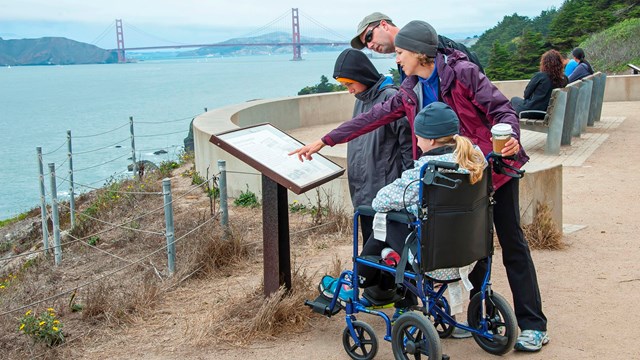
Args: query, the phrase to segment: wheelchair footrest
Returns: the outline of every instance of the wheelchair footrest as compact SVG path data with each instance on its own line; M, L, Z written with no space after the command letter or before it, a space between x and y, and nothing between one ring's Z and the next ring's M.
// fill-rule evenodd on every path
M341 310L342 306L337 302L333 309L330 309L331 300L330 300L320 294L316 299L312 301L308 300L305 301L305 305L310 307L314 312L330 317L336 314Z

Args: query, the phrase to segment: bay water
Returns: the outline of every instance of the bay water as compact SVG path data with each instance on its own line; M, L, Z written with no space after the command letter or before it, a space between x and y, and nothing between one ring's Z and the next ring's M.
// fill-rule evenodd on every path
M291 61L291 54L221 58L199 58L102 65L0 67L0 133L3 141L0 147L0 219L7 219L39 205L40 196L36 147L42 147L47 201L50 202L50 180L48 164L55 163L59 198L69 199L69 166L67 158L67 130L71 131L76 194L98 187L115 178L132 175L127 170L131 155L129 116L134 118L136 160L148 160L158 164L162 161L176 159L183 148L183 140L187 135L191 119L203 111L250 100L294 96L301 88L319 83L322 74L331 79L334 62L340 52L303 54L304 61ZM378 58L371 60L382 74L395 67L394 58ZM168 153L153 155L162 149Z

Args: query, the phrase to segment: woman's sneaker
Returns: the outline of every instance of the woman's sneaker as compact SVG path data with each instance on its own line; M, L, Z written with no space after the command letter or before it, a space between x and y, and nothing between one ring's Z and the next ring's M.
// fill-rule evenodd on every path
M520 351L533 352L538 351L545 345L549 342L549 338L546 331L532 330L523 330L517 340L514 349Z

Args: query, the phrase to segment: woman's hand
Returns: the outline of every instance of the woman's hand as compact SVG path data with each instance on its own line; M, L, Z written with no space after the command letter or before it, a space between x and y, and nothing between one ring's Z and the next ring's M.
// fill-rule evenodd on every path
M312 160L312 154L316 153L322 149L325 145L322 140L318 140L314 142L306 145L298 149L293 151L288 154L289 155L297 154L299 160L302 162L304 161L303 157L308 160Z
M514 155L518 153L520 149L519 141L516 138L512 137L505 143L504 149L503 147L501 154L503 156L510 156Z

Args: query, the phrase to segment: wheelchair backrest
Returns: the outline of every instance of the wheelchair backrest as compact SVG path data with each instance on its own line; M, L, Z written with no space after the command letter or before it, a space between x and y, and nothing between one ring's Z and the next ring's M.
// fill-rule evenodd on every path
M453 173L449 172L441 174L453 180L461 180L456 188L444 186L419 184L422 188L422 208L426 208L426 217L422 216L420 233L421 271L426 272L438 269L464 266L487 257L493 253L493 222L492 187L490 167L486 167L481 180L471 186L468 174Z

